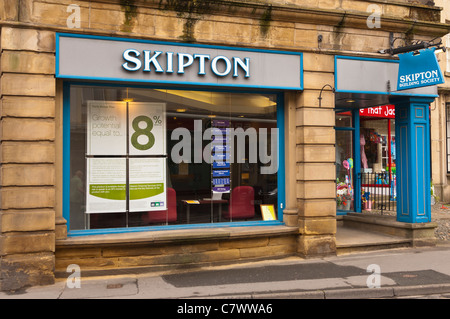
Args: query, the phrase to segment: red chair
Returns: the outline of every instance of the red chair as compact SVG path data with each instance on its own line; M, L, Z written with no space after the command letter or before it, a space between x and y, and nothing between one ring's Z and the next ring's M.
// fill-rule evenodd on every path
M167 188L166 193L167 191L167 210L159 211L150 211L145 215L143 215L143 221L147 223L154 223L177 222L177 212L176 191L172 188Z
M255 217L254 198L254 191L253 187L249 186L238 186L232 190L230 200L230 204L227 210L223 211L222 216L226 219L249 219Z

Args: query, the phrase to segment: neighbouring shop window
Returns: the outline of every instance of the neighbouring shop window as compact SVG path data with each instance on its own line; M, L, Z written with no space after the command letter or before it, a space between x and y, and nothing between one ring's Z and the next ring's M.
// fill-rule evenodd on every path
M355 182L354 169L353 138L354 134L352 129L353 123L352 113L349 111L343 112L336 113L335 124L336 122L336 182L336 202L338 211L349 211L354 210L354 188Z
M269 94L198 91L77 85L70 86L70 205L69 230L136 227L158 225L194 224L277 219L278 146L277 109L277 94Z
M361 172L376 173L395 171L395 163L396 159L395 146L395 132L394 127L395 123L395 119L383 119L377 118L361 117L360 141L361 149Z
M360 109L358 113L350 111L336 112L335 122L336 138L336 197L337 211L343 213L359 209L368 210L381 205L391 208L390 201L394 201L396 197L396 157L395 134L395 107L390 104L370 108ZM356 131L355 122L359 122L359 130Z
M392 105L384 105L360 110L360 130L359 134L360 144L361 171L360 176L362 206L362 210L381 209L379 208L388 209L392 208L396 197L396 168L395 107Z
M336 131L336 156L337 178L337 210L344 210L348 211L353 209L353 189L354 185L353 154L353 132L349 131Z

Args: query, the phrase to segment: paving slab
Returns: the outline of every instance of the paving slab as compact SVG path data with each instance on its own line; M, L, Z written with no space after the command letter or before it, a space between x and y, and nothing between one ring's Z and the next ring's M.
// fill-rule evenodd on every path
M199 271L170 272L102 277L91 277L81 278L81 288L70 288L65 280L60 279L53 285L29 288L11 293L0 292L0 299L182 299L275 298L286 299L297 298L332 299L401 298L408 296L425 296L436 295L440 298L450 295L450 246L430 248L403 249L321 258L310 260L295 258L280 259L217 267L207 267ZM374 275L379 275L379 288L369 288L367 283L373 283ZM380 273L374 273L369 266L378 265Z

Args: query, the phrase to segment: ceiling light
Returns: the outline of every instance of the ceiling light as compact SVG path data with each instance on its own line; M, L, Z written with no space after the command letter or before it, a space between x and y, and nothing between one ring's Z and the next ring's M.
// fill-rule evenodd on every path
M176 113L177 112L181 113L186 112L186 109L180 108L181 109L176 109Z

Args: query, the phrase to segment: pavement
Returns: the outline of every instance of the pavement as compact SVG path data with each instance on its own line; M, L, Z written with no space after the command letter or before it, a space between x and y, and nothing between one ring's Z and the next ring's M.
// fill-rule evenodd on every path
M14 292L0 292L0 299L179 299L208 299L212 300L247 299L368 299L376 298L387 299L407 298L450 299L450 243L445 242L433 247L392 249L311 259L304 259L297 257L223 266L207 267L195 270L157 272L142 274L127 274L103 277L83 277L82 269L79 277L75 277L76 273L68 272L68 278L59 278L54 285L34 287Z

